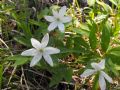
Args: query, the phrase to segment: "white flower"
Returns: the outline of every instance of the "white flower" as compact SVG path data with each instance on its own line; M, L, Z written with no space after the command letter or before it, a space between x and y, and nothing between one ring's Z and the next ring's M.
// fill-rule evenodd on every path
M101 60L101 62L97 63L91 63L91 65L93 69L88 69L83 72L84 73L79 76L83 77L87 77L97 72L100 72L99 79L99 83L101 90L106 90L106 84L105 79L110 83L112 83L113 82L111 77L110 77L103 71L102 71L105 67L105 60Z
M34 56L30 64L30 68L31 67L35 65L41 60L42 56L43 56L43 57L47 63L51 66L53 66L53 62L51 56L49 55L54 54L56 54L60 52L60 50L56 48L50 47L46 47L49 41L49 34L46 34L42 39L41 43L37 40L33 38L31 38L31 41L33 48L27 50L22 52L21 55L26 56Z
M48 28L49 31L51 31L55 29L57 26L61 32L64 32L65 30L64 24L62 23L66 23L71 21L73 19L69 16L64 16L66 13L66 8L67 10L66 6L65 6L61 7L61 9L59 11L59 12L53 10L53 16L45 16L45 19L50 22L51 22Z

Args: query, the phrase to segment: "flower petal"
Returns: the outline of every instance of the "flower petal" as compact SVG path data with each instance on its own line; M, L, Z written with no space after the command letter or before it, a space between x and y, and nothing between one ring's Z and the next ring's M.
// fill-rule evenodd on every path
M101 71L101 73L104 77L109 83L113 83L113 81L111 77L107 75L104 71Z
M64 33L65 29L65 28L63 23L59 23L58 26L59 30Z
M99 83L101 90L106 90L106 83L104 78L100 73L99 79Z
M102 69L106 68L105 67L105 59L102 59L104 60L100 60L102 61L98 63L99 67Z
M46 62L51 66L53 66L53 62L51 57L49 56L51 55L43 54L43 56Z
M46 47L44 50L45 54L56 54L60 52L60 50L56 48L50 47Z
M98 64L99 63L91 63L92 68L93 68L98 71L101 70L101 69Z
M22 56L33 56L37 54L37 50L33 48L26 50L21 53Z
M42 39L41 43L41 47L44 48L46 47L49 41L49 34L47 32L47 35L46 33Z
M30 64L30 67L32 67L38 63L42 57L42 54L38 52L33 58Z
M45 19L50 22L54 22L56 19L52 16L44 16Z
M82 77L87 77L91 75L96 72L96 71L92 69L88 69L84 71L83 74L79 75Z
M57 27L58 23L57 22L53 22L48 26L48 30L51 31L53 30Z
M65 6L61 7L61 9L59 11L59 16L64 16L66 12L67 9L66 6Z
M59 13L56 11L52 10L53 14L53 15L55 18L59 18Z
M69 16L65 17L62 17L61 20L63 23L66 23L71 21L73 19Z
M41 48L41 43L37 40L33 38L31 38L31 40L32 46L38 50Z

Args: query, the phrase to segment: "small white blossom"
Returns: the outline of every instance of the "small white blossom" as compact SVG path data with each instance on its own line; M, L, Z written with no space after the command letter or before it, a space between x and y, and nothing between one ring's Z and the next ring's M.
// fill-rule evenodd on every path
M53 16L45 16L45 19L49 22L51 22L49 26L48 25L48 30L51 31L55 29L57 26L61 32L64 32L65 30L64 24L62 23L66 23L71 21L73 19L69 16L64 16L66 13L66 8L67 10L66 6L65 6L61 7L61 8L58 13L58 11L54 11L53 9Z
M83 72L84 73L79 76L83 77L87 77L97 72L100 72L99 79L99 83L101 90L106 90L106 84L105 79L110 83L112 83L113 82L111 77L110 77L103 71L102 71L105 67L105 60L101 60L101 62L97 63L91 63L91 65L93 69L88 69Z
M56 48L50 47L46 47L49 41L49 34L46 34L42 39L41 43L37 40L33 38L31 38L31 41L33 48L26 50L21 53L22 56L34 56L32 60L31 59L30 67L34 66L35 65L41 60L42 56L43 56L43 57L47 63L51 66L53 66L53 62L51 56L49 55L54 54L56 54L60 52L60 50Z

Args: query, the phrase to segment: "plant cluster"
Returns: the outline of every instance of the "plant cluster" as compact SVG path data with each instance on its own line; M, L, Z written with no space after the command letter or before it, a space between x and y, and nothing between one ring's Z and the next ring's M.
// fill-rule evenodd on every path
M120 0L109 0L111 5L107 4L102 0L87 0L87 7L80 7L79 3L75 0L73 0L73 3L68 6L64 6L54 5L47 7L45 7L40 10L35 7L37 6L29 7L29 0L10 0L6 1L2 0L4 1L0 1L0 88L14 89L18 88L20 89L35 90L39 89L44 90L50 89L53 90L61 84L66 84L67 86L63 88L73 90L70 88L71 82L75 90L89 89L92 90L111 90L116 89L114 90L119 90L120 80L119 75L120 77L120 39L119 41L120 35ZM32 1L35 3L40 0ZM87 84L88 88L84 86Z

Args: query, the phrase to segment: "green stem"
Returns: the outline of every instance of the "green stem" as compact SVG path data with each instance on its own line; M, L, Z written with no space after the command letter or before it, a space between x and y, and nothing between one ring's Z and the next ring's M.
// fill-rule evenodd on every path
M94 79L92 90L98 90L99 86L98 87L98 82L99 74L96 74L95 78Z

